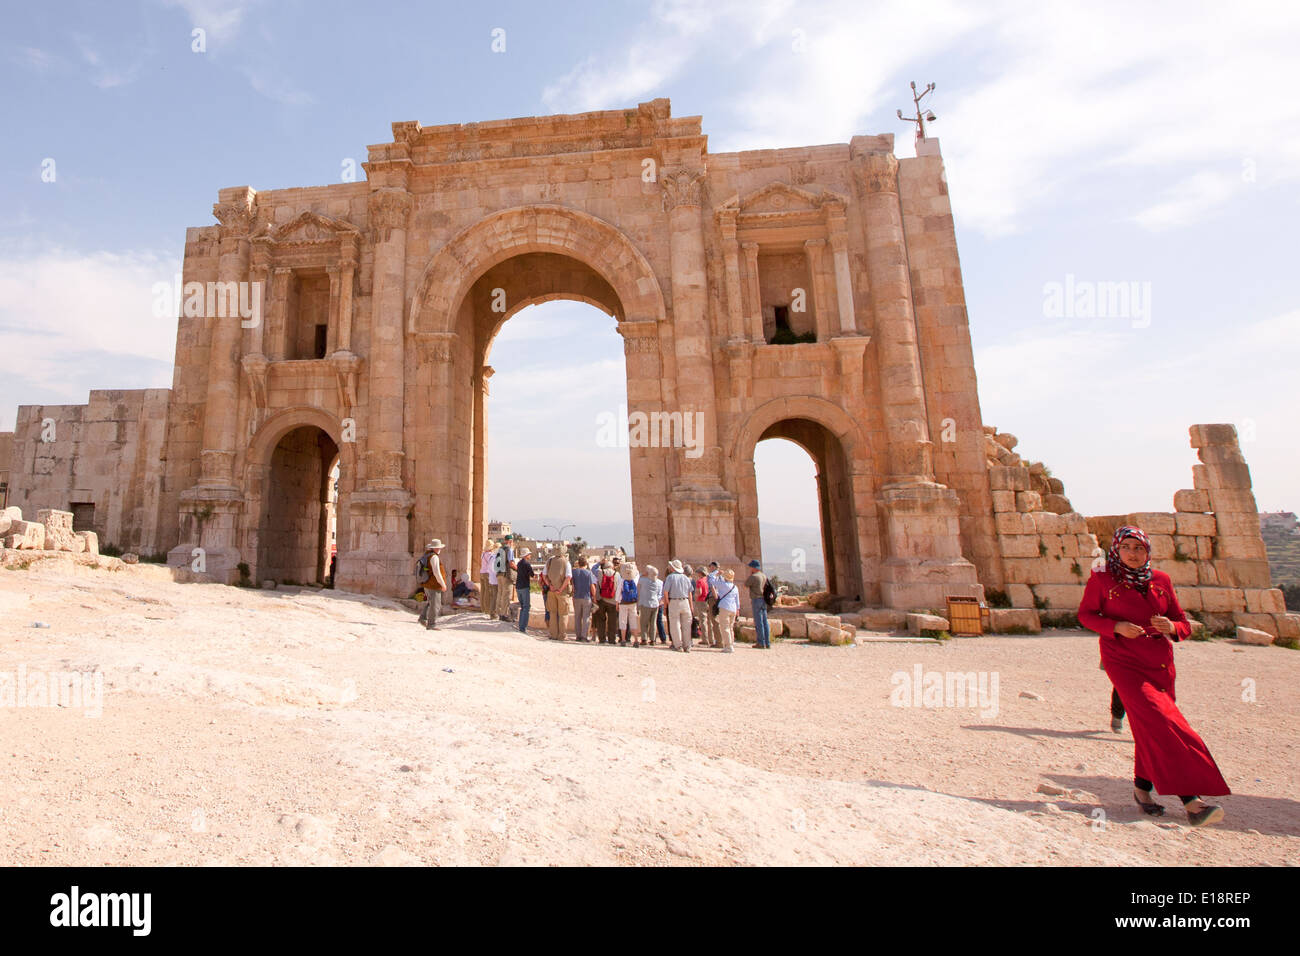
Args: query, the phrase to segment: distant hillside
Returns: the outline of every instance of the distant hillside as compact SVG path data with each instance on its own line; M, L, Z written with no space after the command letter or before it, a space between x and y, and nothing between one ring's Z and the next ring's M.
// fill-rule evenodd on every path
M1261 514L1262 534L1267 550L1273 584L1278 587L1285 585L1300 586L1300 527L1294 514L1288 513Z

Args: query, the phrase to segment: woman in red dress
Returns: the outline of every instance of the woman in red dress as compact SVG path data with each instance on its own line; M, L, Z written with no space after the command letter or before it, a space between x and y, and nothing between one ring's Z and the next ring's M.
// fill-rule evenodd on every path
M1222 807L1205 803L1199 795L1225 795L1231 792L1202 739L1193 731L1175 704L1175 668L1171 641L1180 641L1190 636L1190 627L1178 602L1168 574L1150 567L1150 542L1141 530L1127 526L1117 529L1107 556L1106 569L1092 571L1077 615L1081 624L1099 634L1103 665L1128 714L1135 746L1134 798L1146 814L1163 816L1164 808L1152 798L1152 792L1181 795L1191 826L1203 826L1223 819Z

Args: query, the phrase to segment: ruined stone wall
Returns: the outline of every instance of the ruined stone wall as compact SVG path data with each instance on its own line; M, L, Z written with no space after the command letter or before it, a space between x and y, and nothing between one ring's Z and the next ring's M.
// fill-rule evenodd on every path
M75 529L96 531L101 543L145 554L164 551L171 542L162 537L158 519L164 478L163 465L170 391L165 389L115 391L91 390L87 405L19 406L11 462L11 493L9 503L31 516L43 509L87 513L89 509L74 506L94 505L90 526Z
M1047 474L1041 462L1024 462L1014 452L1016 437L988 428L986 442L995 523L1007 581L1006 592L1014 608L1034 608L1067 618L1076 611L1091 569L1108 548L1116 528L1125 525L1141 528L1150 538L1152 565L1169 574L1183 610L1214 631L1247 626L1284 640L1300 638L1300 615L1286 612L1281 590L1271 588L1271 579L1248 468L1239 448L1234 425L1193 425L1188 432L1200 462L1193 466L1193 488L1175 492L1173 513L1148 512L1085 517L1072 510L1060 480Z

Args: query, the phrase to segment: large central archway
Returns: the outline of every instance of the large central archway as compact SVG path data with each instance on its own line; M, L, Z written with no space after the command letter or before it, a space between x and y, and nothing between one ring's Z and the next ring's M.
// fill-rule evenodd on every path
M493 340L505 321L526 306L557 299L572 299L592 304L612 317L623 337L629 409L650 412L663 408L664 355L671 361L671 341L659 282L645 257L621 231L595 217L564 207L537 205L502 211L461 232L441 248L426 268L413 297L408 328L417 343L417 353L407 370L408 394L407 448L414 450L413 533L418 537L442 537L456 562L467 561L486 533L485 478L488 467L485 399L493 369L485 364ZM663 447L630 448L635 551L660 558L669 552L667 484L674 466Z

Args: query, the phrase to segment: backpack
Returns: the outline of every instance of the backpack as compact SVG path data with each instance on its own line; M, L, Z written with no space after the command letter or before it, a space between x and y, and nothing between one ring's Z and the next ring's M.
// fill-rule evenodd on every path
M419 580L423 581L428 576L429 570L429 554L426 553L417 560L415 572Z
M638 596L637 582L629 579L624 579L621 589L620 603L636 603Z
M602 575L599 587L600 598L614 600L617 588L617 575Z
M769 608L773 607L776 603L777 599L777 595L770 579L765 579L762 591L763 600Z

